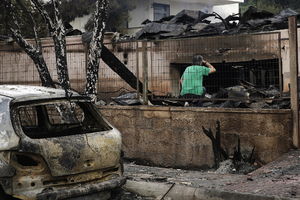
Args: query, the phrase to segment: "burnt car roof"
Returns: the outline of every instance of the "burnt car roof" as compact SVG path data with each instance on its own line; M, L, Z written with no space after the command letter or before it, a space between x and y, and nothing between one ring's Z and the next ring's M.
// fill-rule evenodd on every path
M66 94L65 90L61 89L57 89L38 86L12 85L0 85L0 97L2 96L9 97L13 99L17 102L26 101L43 100L48 99L52 99L65 98ZM81 95L74 91L67 91L70 92L72 97L81 97Z

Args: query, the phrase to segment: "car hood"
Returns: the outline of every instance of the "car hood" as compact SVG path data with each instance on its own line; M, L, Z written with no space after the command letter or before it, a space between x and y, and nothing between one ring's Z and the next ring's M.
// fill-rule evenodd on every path
M121 137L119 132L117 129L113 129L108 131L85 134L68 136L55 138L34 139L26 138L22 138L20 145L20 151L24 152L37 154L43 157L51 172L52 176L63 176L81 173L103 169L111 168L117 166L119 163L121 148Z

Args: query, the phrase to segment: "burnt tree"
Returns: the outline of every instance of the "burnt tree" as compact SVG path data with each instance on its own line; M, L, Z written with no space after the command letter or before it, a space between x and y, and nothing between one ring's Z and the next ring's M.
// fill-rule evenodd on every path
M223 160L227 160L229 157L227 153L221 146L221 136L220 121L217 121L216 124L216 134L214 135L211 129L207 129L202 126L203 132L211 141L212 143L213 150L215 162L215 167L218 168L221 161L222 162Z
M66 39L66 32L62 19L59 8L61 3L61 0L51 0L52 2L54 17L53 16L54 19L51 18L49 14L45 9L43 5L41 4L39 0L31 0L31 1L44 19L48 27L49 32L53 39L54 43L56 59L56 65L58 77L58 80L61 85L61 87L65 89L69 89L70 88L70 84L67 63Z
M43 54L41 42L38 36L36 24L34 19L30 11L24 6L20 0L16 1L23 11L27 15L30 20L32 24L32 28L34 33L35 39L35 46L31 44L27 41L24 38L21 33L21 31L16 14L15 9L16 11L15 5L10 1L12 0L3 0L2 4L3 3L5 7L6 17L6 21L8 28L17 44L22 48L33 61L36 67L39 74L42 85L46 87L54 87L54 84L43 56Z
M96 5L94 24L94 28L91 43L90 41L89 52L87 70L86 87L85 91L87 95L91 96L94 100L96 100L97 88L98 77L99 67L101 55L104 36L104 32L106 25L107 16L108 4L108 0L97 0Z

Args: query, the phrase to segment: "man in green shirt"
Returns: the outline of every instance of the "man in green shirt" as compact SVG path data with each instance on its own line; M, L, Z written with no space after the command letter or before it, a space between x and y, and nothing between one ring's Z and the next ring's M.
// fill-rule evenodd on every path
M216 72L216 70L211 64L206 61L204 61L202 56L200 55L195 55L193 58L193 65L188 67L187 67L182 76L181 81L180 81L182 86L181 93L180 95L184 98L191 99L195 99L204 97L205 93L205 89L203 86L203 76L207 76L212 73Z

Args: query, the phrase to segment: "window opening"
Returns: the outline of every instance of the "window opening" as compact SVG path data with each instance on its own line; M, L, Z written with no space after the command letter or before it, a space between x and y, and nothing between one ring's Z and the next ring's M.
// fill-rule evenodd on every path
M166 4L153 3L155 4L153 4L154 14L154 21L157 21L165 17L171 16L170 15L170 5Z
M21 126L23 131L28 137L37 139L42 138L47 138L82 134L96 132L107 131L112 129L104 120L100 114L93 106L91 103L83 102L71 102L67 101L52 102L40 104L26 105L22 105L18 108L17 112Z

